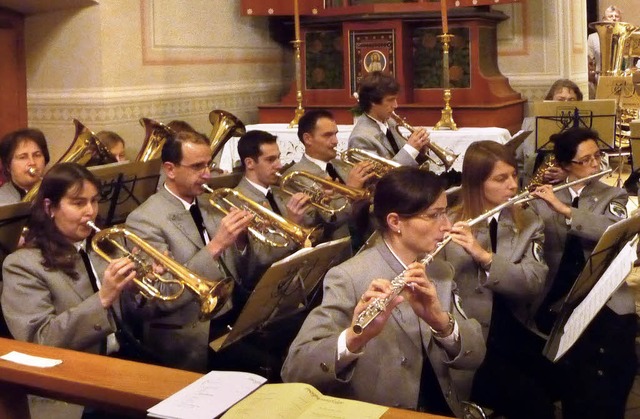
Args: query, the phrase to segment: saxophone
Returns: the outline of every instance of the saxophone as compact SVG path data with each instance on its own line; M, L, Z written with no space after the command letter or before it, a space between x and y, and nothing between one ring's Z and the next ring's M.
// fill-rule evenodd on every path
M554 154L548 154L533 175L529 183L525 189L531 191L538 187L547 183L544 179L544 175L547 170L557 165Z

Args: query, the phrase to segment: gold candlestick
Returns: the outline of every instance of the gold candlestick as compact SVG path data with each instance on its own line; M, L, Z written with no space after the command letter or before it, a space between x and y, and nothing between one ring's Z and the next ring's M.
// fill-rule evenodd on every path
M441 112L441 118L433 128L437 130L444 129L457 130L457 126L453 119L452 112L450 105L451 96L449 68L449 49L450 41L455 36L445 32L441 35L438 36L443 45L443 86L444 90L443 94L443 98L445 102L445 106ZM443 23L443 28L447 25ZM446 15L444 16L446 20Z
M292 42L294 47L295 70L296 84L296 94L297 108L296 108L293 120L289 123L289 128L292 128L298 125L298 121L304 115L304 109L302 105L303 98L302 93L301 57L301 47L302 41L300 38L300 28L298 0L294 0L294 16L295 40Z

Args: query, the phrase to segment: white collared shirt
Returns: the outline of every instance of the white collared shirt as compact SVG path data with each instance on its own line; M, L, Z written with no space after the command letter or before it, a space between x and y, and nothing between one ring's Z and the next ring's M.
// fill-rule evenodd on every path
M318 166L325 172L327 171L327 166L328 162L323 161L309 156L309 155L305 153L304 155L308 160L312 162Z
M173 196L184 206L185 210L189 211L191 206L196 202L198 201L194 199L194 201L190 203L186 201L177 195L167 187L166 183L163 184L164 188ZM203 230L205 240L205 244L208 244L210 241L210 237L206 228Z
M386 135L387 130L390 129L389 125L378 120L370 115L365 113L365 115L375 122L379 127L382 133ZM415 159L419 155L420 151L414 148L414 147L407 143L402 147L411 157Z
M266 197L271 188L268 187L266 188L252 181L245 176L245 180L251 185L259 191Z

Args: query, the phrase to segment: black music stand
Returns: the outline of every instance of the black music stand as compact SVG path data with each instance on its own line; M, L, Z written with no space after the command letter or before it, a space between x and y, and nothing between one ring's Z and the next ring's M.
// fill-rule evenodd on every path
M546 357L555 362L566 353L578 339L596 315L625 279L632 267L635 258L638 239L637 235L640 231L640 217L636 216L618 222L608 228L597 244L562 305L559 316L554 324L549 338L543 352Z
M151 195L156 192L161 162L158 158L147 162L134 162L116 163L92 167L88 168L101 181L99 208L99 217L102 225L108 226L125 222L127 215L141 204Z
M5 256L11 253L16 249L23 230L27 223L31 212L31 202L20 202L13 204L0 206L0 256L3 260Z
M211 348L217 352L240 340L248 335L265 327L272 323L297 313L307 308L313 293L329 268L342 260L341 255L350 245L350 238L345 238L320 244L314 248L305 248L284 259L273 264L264 274L256 286L229 333L215 340L210 343Z

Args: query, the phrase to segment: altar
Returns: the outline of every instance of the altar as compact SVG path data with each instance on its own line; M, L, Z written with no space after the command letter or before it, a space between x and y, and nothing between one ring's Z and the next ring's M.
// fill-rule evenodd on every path
M443 148L448 149L459 155L451 168L461 172L464 154L469 146L476 141L489 140L504 144L512 137L507 129L495 127L471 128L461 128L455 131L447 130L432 130L431 127L427 127L432 142ZM289 128L287 124L255 124L246 126L246 130L263 130L275 135L280 149L282 165L299 161L304 153L304 147L297 137L297 128ZM239 165L239 157L237 151L238 138L234 137L227 142L221 154L219 168L226 171L231 171L234 167ZM338 125L338 152L346 149L353 125ZM436 167L432 164L432 171L440 173L444 170L440 167Z

